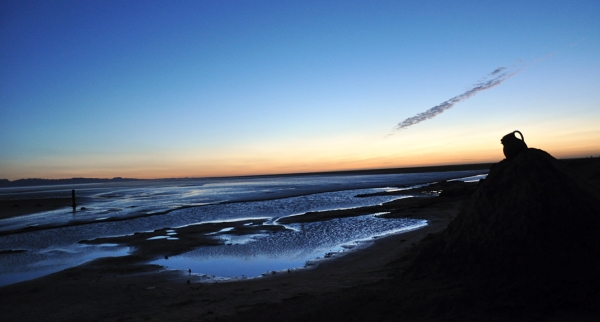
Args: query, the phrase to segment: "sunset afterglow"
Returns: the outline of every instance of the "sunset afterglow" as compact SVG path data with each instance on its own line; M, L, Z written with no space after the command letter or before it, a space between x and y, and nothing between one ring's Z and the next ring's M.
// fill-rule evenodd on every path
M1 7L0 96L0 178L136 177L141 178L192 177L269 174L494 162L504 159L500 137L519 129L530 147L542 148L558 158L600 156L600 4L596 1L511 1L498 3L430 1L409 3L402 1L307 2L253 1L127 1L2 1Z

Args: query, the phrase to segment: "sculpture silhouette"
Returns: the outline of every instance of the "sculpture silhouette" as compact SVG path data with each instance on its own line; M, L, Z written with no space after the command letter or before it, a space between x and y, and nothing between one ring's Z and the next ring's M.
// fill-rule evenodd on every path
M524 140L524 137L520 131L514 131L504 136L501 140L501 142L504 146L503 151L507 159L512 159L517 156L521 152L527 150L528 148ZM522 139L518 139L514 133L519 133Z

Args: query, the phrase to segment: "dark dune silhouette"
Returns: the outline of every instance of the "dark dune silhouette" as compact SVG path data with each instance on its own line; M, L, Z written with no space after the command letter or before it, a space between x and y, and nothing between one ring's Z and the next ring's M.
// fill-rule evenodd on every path
M600 200L597 190L543 150L529 148L511 160L505 160L492 167L486 180L482 181L476 192L444 232L425 243L411 270L415 277L430 275L463 283L469 291L500 306L528 308L538 312L583 305L600 291L600 276L597 271L600 266Z

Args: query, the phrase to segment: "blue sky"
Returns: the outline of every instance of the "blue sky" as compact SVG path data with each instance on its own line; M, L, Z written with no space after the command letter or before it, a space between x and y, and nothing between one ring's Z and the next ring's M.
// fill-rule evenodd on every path
M503 158L499 139L508 132L521 129L529 146L539 147L558 157L600 156L600 9L599 1L172 1L2 1L0 9L0 178L122 177L171 177L237 175L374 168L498 161ZM395 132L395 125L465 92L500 67L519 72L493 88L482 91L428 120Z

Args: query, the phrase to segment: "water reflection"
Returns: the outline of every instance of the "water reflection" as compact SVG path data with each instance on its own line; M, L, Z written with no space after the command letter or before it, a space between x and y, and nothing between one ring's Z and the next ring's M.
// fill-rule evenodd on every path
M17 188L0 188L0 194L3 198L60 197L71 196L71 189L77 189L78 204L86 207L84 211L78 210L74 215L69 207L52 211L0 220L0 231L20 229L28 226L45 225L60 226L75 222L92 222L100 220L133 218L153 214L159 214L185 207L208 205L215 205L225 202L237 202L306 196L317 193L356 189L363 189L396 185L412 185L472 175L481 171L456 171L448 172L375 175L324 175L206 179L148 180L116 183L90 184ZM336 209L330 205L327 209Z
M181 182L140 182L117 186L91 185L79 193L89 200L103 199L76 215L62 210L0 220L0 230L44 224L60 224L75 220L91 220L90 224L64 227L0 236L0 250L27 250L26 252L1 254L0 267L0 286L44 275L77 265L98 257L127 255L128 248L113 245L83 246L77 242L108 236L119 236L168 228L158 242L176 242L177 234L175 228L195 223L233 221L249 218L267 218L266 224L272 224L282 217L309 212L374 205L393 200L403 196L379 196L355 199L354 195L378 192L387 188L350 189L354 187L386 187L408 183L422 183L476 173L472 172L398 175L346 176L246 179L212 182L189 181L187 186ZM275 233L236 236L225 231L218 232L227 245L205 247L171 258L164 264L170 267L183 266L183 270L192 269L195 273L230 277L256 276L269 271L301 267L308 261L332 252L338 252L358 241L425 224L424 221L401 219L382 219L372 215L310 223L285 225L291 229ZM109 217L156 211L178 205L209 200L216 202L224 200L255 200L259 201L216 204L180 209L161 215L129 219L122 221L106 221ZM279 199L264 200L265 194L276 195Z
M279 232L275 234L265 234L245 236L220 235L228 241L225 245L221 246L202 247L184 254L154 261L152 263L183 272L190 270L194 275L203 279L248 278L305 267L308 262L350 250L373 239L373 237L417 229L427 224L425 220L405 219L385 219L379 218L374 215L367 215L358 217L334 219L329 221L287 225L292 229Z

